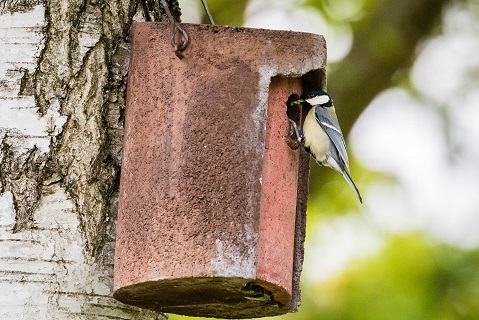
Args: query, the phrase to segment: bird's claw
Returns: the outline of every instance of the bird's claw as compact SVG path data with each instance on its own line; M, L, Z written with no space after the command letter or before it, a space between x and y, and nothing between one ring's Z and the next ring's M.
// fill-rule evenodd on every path
M299 129L297 125L294 121L289 118L288 118L290 125L289 135L287 138L287 143L290 148L294 150L296 150L300 146L304 139L302 134L301 134ZM296 135L296 138L293 137L293 134Z
M295 133L298 143L302 143L304 139L304 137L300 131L300 130L297 125L296 122L289 118L288 118L290 125L290 136L292 136L293 132Z

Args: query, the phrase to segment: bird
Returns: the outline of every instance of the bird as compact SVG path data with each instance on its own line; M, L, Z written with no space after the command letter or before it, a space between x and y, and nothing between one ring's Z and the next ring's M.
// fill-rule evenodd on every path
M359 191L348 172L349 170L349 163L345 141L338 122L333 102L329 95L325 91L319 90L313 90L304 93L299 97L296 95L290 103L291 106L302 104L310 108L305 118L301 132L297 125L293 120L289 119L290 124L295 132L299 143L304 146L305 150L315 159L318 164L329 167L341 173L344 178L355 192L361 204L362 198Z

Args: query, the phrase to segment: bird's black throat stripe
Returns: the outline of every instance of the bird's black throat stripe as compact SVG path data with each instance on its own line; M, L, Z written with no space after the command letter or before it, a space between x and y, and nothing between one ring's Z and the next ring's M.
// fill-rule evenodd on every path
M306 152L308 152L311 156L319 165L323 165L323 163L317 160L317 159L314 153L312 153L309 147L306 147L304 148Z
M310 148L308 147L303 148L307 151L305 152L308 152L316 161L316 157L314 153L312 153Z

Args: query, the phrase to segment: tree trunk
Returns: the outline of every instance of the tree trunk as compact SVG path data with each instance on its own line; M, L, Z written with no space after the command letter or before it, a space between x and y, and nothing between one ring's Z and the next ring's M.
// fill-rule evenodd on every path
M0 6L0 249L0 319L164 319L164 315L124 305L111 298L117 195L122 143L126 80L129 57L129 29L133 19L161 19L162 13L157 4L147 0L141 3L137 0L102 1L58 0L2 0ZM177 1L169 1L174 15L179 18L180 13Z

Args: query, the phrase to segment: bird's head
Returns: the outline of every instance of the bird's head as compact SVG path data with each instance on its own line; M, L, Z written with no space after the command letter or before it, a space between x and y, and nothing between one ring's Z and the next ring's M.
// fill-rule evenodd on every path
M307 92L303 93L298 101L303 102L305 102L312 106L330 107L334 105L329 95L325 92L321 90L314 90Z

